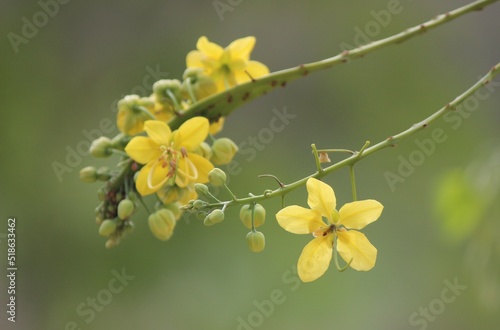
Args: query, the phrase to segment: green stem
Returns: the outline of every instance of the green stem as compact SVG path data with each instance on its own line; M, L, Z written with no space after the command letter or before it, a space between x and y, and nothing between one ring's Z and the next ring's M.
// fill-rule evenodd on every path
M413 125L408 129L398 134L391 136L367 149L368 141L360 151L349 157L317 172L301 179L293 183L264 194L238 199L238 201L231 201L228 206L236 204L246 204L285 195L294 190L306 184L308 178L315 178L319 179L346 166L351 166L362 159L372 154L388 147L393 147L402 140L422 130L443 116L446 112L454 111L457 106L482 87L488 84L500 72L500 63L498 63L483 77L467 90L452 101L422 121ZM221 206L216 204L210 206Z
M318 150L317 149L318 153L324 152L327 153L340 152L344 153L355 154L355 152L351 150L347 149L320 149L322 150Z
M316 166L318 173L322 173L323 172L323 168L322 168L320 163L318 151L317 152L316 146L317 145L313 144L311 145L315 160Z
M274 72L267 75L236 86L203 99L193 105L179 117L174 117L169 123L170 129L176 129L185 121L195 116L204 116L210 119L214 119L229 115L235 109L247 102L261 96L278 87L282 87L291 81L306 76L310 73L330 68L338 64L347 63L355 59L361 58L374 51L393 44L398 44L455 19L470 12L480 10L489 5L500 0L478 0L454 10L437 16L428 21L407 29L395 35L369 43L351 50L347 50L333 57L318 61L279 71Z

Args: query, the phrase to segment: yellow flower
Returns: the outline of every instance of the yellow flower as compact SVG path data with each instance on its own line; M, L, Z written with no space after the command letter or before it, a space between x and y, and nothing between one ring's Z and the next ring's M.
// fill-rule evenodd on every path
M257 78L269 74L269 68L260 62L248 60L255 44L255 37L248 37L235 40L228 46L224 48L214 43L208 41L207 37L201 36L197 43L197 49L188 53L186 60L188 68L201 68L205 70L206 74L216 82L219 92L234 86L251 80L251 78Z
M166 182L170 185L176 185L181 188L186 187L190 183L203 183L208 182L208 174L213 168L212 163L203 157L192 152L205 140L208 134L209 122L205 117L195 117L188 120L180 126L178 130L172 132L166 123L159 121L149 120L144 123L144 128L149 137L139 136L133 138L124 149L130 157L137 162L145 165L140 171L136 181L137 190L142 196L157 192Z
M309 209L294 205L286 207L277 213L276 218L281 227L292 233L299 234L313 234L314 239L305 246L298 261L298 274L301 280L305 282L314 281L325 273L329 266L332 257L334 244L337 251L347 263L350 263L350 267L359 271L368 271L375 265L377 250L364 235L357 230L362 228L378 219L383 209L382 204L374 200L357 201L345 204L338 212L336 208L336 199L333 189L326 184L313 178L307 180L308 201ZM327 219L325 223L322 218Z

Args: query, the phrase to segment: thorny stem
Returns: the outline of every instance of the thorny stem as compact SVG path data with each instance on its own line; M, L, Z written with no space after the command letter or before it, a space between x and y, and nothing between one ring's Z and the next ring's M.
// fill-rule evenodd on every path
M357 162L366 157L372 154L388 147L394 147L402 140L410 136L427 127L440 118L446 113L455 110L457 106L482 87L490 83L495 76L500 72L500 63L498 63L483 77L467 90L452 101L422 121L413 125L406 130L398 134L391 136L384 140L376 144L371 147L367 148L368 141L360 151L351 156L328 167L324 168L320 171L301 179L291 184L286 185L270 192L266 192L265 194L242 198L237 201L232 201L228 202L228 206L239 204L245 204L284 195L304 185L310 177L320 179L325 176L346 166L352 166ZM223 204L211 204L212 207L220 206Z

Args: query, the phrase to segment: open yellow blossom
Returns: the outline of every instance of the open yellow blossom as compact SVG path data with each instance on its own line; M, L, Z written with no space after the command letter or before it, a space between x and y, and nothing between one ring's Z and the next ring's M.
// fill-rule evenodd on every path
M136 181L137 191L143 196L156 192L165 184L176 185L181 188L186 187L190 183L208 183L208 173L213 169L213 165L205 158L192 152L207 138L209 127L209 121L203 117L195 117L188 120L180 126L178 130L172 132L167 124L161 121L149 120L144 123L144 128L149 137L139 136L133 138L124 149L130 157L137 162L145 165L140 171Z
M298 274L301 280L305 282L314 281L325 273L329 266L335 245L337 251L352 268L361 271L370 270L375 265L377 250L359 230L378 219L383 209L382 204L374 200L365 200L348 203L341 207L339 211L336 210L336 199L333 189L326 184L313 178L307 180L308 201L309 209L294 205L286 207L277 213L276 217L279 225L289 232L297 234L313 234L314 239L305 246L298 261Z
M188 53L186 60L187 68L200 68L204 69L206 74L216 82L219 92L234 86L268 74L269 70L265 65L259 62L249 60L250 56L255 44L255 37L251 36L235 40L230 45L225 48L211 42L203 35L197 42L197 49Z

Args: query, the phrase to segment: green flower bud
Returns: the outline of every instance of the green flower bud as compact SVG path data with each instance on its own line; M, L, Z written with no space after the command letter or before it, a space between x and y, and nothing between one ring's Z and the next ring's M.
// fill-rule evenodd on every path
M256 204L254 208L254 223L255 227L259 227L263 225L265 222L266 211L265 210L263 206L259 204Z
M199 68L189 68L184 71L183 78L184 80L182 84L182 94L185 99L190 99L194 97L194 101L198 101L211 95L217 93L217 86L214 81L208 76L203 73L203 69Z
M195 150L194 148L194 153L198 154L207 159L209 159L211 158L213 154L212 149L208 143L204 142L202 142Z
M97 171L95 167L89 166L88 167L82 168L79 173L80 177L80 180L83 182L91 183L96 181L97 179Z
M108 236L112 234L116 229L117 225L116 226L116 221L111 219L105 219L101 224L99 228L99 235L107 237Z
M205 207L206 204L207 203L201 200L196 200L193 204L193 208L197 209L201 209Z
M216 209L206 216L204 220L204 225L207 226L211 226L218 223L222 222L224 219L224 213L222 210L218 209Z
M111 145L114 149L123 150L127 144L128 139L125 139L125 134L121 133L120 133L111 140Z
M111 173L108 167L101 167L97 170L96 175L97 173L97 179L100 181L108 181L111 177Z
M218 168L213 168L208 174L208 178L210 183L215 186L220 187L218 186L223 186L226 182L226 176L225 172Z
M215 165L222 165L230 163L234 156L238 150L238 146L229 138L219 138L213 143L212 148L213 154L211 160Z
M198 195L205 196L209 193L209 191L208 187L204 184L199 183L195 183L194 186L195 191Z
M121 220L125 220L129 218L132 214L134 212L135 206L133 202L128 199L124 199L119 202L118 207L118 211L117 209L118 216Z
M180 208L181 204L177 202L173 202L173 203L164 204L163 207L164 208L171 211L174 215L176 221L177 220L181 217L183 212L182 211Z
M118 102L117 127L123 133L130 136L135 135L143 131L144 121L153 119L154 117L153 113L155 112L153 100L147 97L140 97L137 95L127 95Z
M248 229L252 229L252 205L248 204L243 206L240 210L240 219L243 223ZM253 211L254 221L254 225L256 228L261 226L264 224L265 220L265 210L263 206L257 203L254 207Z
M264 250L265 246L265 237L263 233L258 231L251 231L247 234L246 238L248 247L249 247L250 251L255 252L260 252Z
M167 102L171 104L172 102L169 97L167 91L168 89L174 95L177 101L181 99L181 84L179 80L175 79L163 79L158 81L153 84L153 92L157 101L161 103Z
M112 151L111 150L112 146L111 141L109 138L102 136L101 137L93 141L91 145L89 150L90 154L97 158L106 158L112 155Z
M104 201L106 198L106 193L104 189L105 188L99 188L97 192L97 196L100 201Z
M159 239L163 241L170 239L173 234L174 229L176 224L175 216L170 210L162 209L152 214L148 217L148 221L149 227L154 236Z

